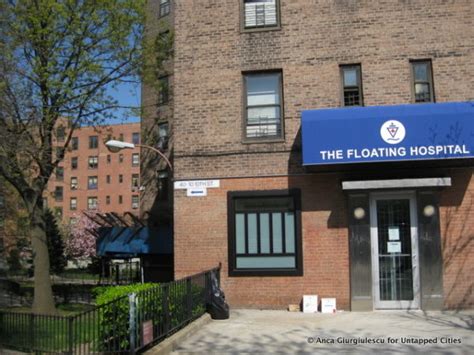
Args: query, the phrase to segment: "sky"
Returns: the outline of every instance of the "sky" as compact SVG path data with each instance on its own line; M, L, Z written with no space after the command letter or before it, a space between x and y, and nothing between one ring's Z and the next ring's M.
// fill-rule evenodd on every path
M140 84L121 83L118 87L114 89L110 88L108 91L109 94L115 98L120 106L131 106L138 107L140 104ZM129 110L125 109L119 109L116 113L117 118L105 121L108 124L112 124L129 123L140 122L140 117L136 116L131 116Z

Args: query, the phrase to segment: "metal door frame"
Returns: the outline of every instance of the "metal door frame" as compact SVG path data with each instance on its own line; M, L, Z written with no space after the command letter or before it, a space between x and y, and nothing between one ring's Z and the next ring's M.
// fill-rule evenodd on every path
M376 192L370 193L370 225L371 245L372 279L373 305L374 309L420 309L420 287L419 264L418 241L418 224L416 200L416 195L414 191L400 191L398 192ZM413 290L414 299L411 301L380 301L380 295L379 264L378 249L378 233L377 208L376 204L377 200L394 200L396 199L408 199L410 208L410 223L412 259L412 268Z

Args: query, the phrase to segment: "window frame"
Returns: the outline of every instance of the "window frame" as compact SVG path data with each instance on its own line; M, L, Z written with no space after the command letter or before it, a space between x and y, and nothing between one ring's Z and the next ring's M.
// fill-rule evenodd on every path
M166 16L170 14L171 10L171 0L168 0L164 3L161 2L161 0L158 0L158 18L161 18ZM162 9L165 9L165 11L162 11Z
M99 156L95 155L96 156L88 156L88 169L91 170L96 170L98 169L99 161ZM92 164L91 166L91 162L92 160Z
M140 144L140 132L132 132L132 143L135 144Z
M88 196L87 199L87 210L96 210L98 207L99 201L97 196ZM95 200L95 204L92 208L90 202Z
M78 157L71 157L71 170L77 170L78 168L78 164L79 160Z
M55 180L58 181L64 181L64 177L65 171L63 166L57 166L55 169Z
M291 189L287 190L283 190L229 191L227 195L228 209L228 273L229 277L250 276L303 276L303 260L302 237L301 210L301 193L299 189ZM293 198L294 205L295 227L295 250L296 266L294 269L280 268L268 269L270 268L256 269L236 269L235 220L235 200L246 198L274 198L276 197L289 197ZM270 256L275 254L266 254Z
M74 176L71 176L70 181L70 189L73 190L77 190L78 188L78 177Z
M79 137L76 136L71 138L71 150L74 151L79 149Z
M242 96L242 143L261 143L284 142L285 140L284 98L283 89L283 71L280 69L273 69L269 70L251 71L242 72L242 82L243 80L242 89L243 89ZM269 136L249 137L247 136L248 104L248 100L247 77L250 76L268 75L270 74L277 74L279 78L280 122L280 134L275 136ZM250 107L263 107L267 105L256 105ZM272 107L277 105L268 105Z
M63 202L64 196L64 188L61 186L55 186L54 195L54 200L57 202Z
M416 104L431 103L436 103L436 100L434 84L432 61L431 59L415 59L413 60L409 60L410 66L410 77L411 85L412 103ZM422 64L426 62L429 73L428 74L428 82L430 89L430 101L416 101L416 92L415 87L417 83L427 83L424 81L416 81L415 76L415 72L414 68L416 64Z
M78 200L77 202L77 197L71 197L70 200L70 210L73 211L77 210L77 206ZM74 205L73 203L74 200Z
M131 208L134 209L138 209L139 207L139 195L132 195L131 202ZM133 200L137 199L136 200L136 201Z
M87 189L90 190L98 190L98 185L99 181L98 176L88 176L87 183ZM91 185L91 179L95 179L96 182L95 185Z
M140 154L138 153L132 153L131 159L132 167L136 167L140 166ZM137 161L135 162L134 160L136 157Z
M364 107L363 81L362 80L362 67L361 63L354 63L352 64L343 64L339 65L340 80L341 86L341 107ZM346 88L344 85L344 70L351 68L356 68L358 84L357 87L359 91L359 105L346 105L345 100L345 94ZM351 88L353 87L348 87Z
M157 105L160 106L164 106L169 104L170 100L170 75L165 75L158 78L159 87L157 95Z
M98 149L99 143L99 137L96 135L92 135L94 136L89 136L89 146L88 144L89 149Z
M255 32L266 31L270 31L281 30L281 4L280 0L275 0L276 12L276 25L264 26L245 27L245 0L239 0L240 10L240 29L242 33Z

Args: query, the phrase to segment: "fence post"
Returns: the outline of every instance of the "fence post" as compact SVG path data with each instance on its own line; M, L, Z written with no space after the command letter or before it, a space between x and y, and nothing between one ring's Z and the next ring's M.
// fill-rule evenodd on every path
M165 335L170 329L170 325L169 304L168 300L169 294L169 286L166 284L162 286L162 309L164 318L163 323L163 331Z
M73 354L74 346L74 336L73 327L74 317L69 317L68 320L68 340L69 344L68 349L68 354Z
M129 294L129 317L130 331L129 329L130 335L130 354L135 354L136 344L137 325L136 322L136 293L131 293L133 294Z
M189 321L192 317L192 310L193 306L192 294L192 286L191 279L189 278L187 278L186 283L186 288L187 310L187 317Z
M34 348L35 344L34 323L35 318L35 315L33 314L29 314L29 331L30 347L33 348Z

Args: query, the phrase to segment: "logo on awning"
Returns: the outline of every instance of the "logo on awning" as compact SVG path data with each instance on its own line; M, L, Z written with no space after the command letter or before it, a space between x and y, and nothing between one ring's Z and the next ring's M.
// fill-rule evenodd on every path
M398 144L402 142L405 137L406 131L404 126L401 122L394 120L390 120L383 123L381 127L380 132L381 137L386 143L391 144Z

